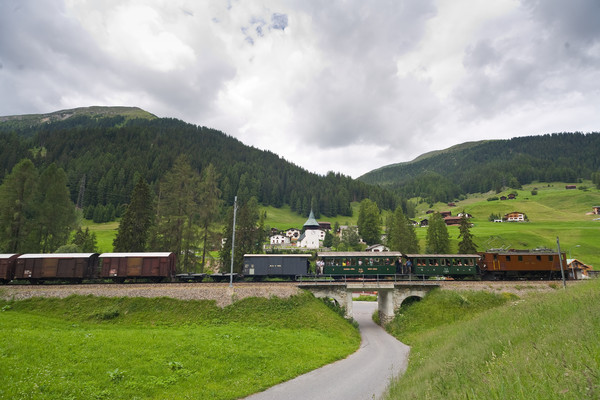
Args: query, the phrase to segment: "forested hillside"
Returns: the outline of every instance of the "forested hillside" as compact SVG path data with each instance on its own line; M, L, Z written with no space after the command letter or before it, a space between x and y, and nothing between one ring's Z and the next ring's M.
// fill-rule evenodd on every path
M351 215L350 202L370 198L383 209L394 209L399 199L387 190L334 173L323 176L311 173L281 158L273 153L247 146L236 139L216 130L189 124L179 120L155 117L138 109L139 115L131 112L121 114L113 107L102 113L102 107L94 107L92 112L70 113L68 109L55 119L27 116L16 118L0 117L0 180L22 159L30 158L38 168L55 163L66 172L72 201L85 209L86 217L91 217L100 208L104 212L113 215L126 204L137 181L142 177L154 188L180 155L186 155L191 166L200 172L210 164L214 165L219 176L218 182L225 205L231 205L235 195L255 195L260 203L277 207L287 203L295 211L306 216L313 207L316 216Z
M470 143L420 157L413 162L391 165L369 172L358 179L362 181L392 189L408 198L417 196L425 198L431 202L444 201L451 201L466 193L481 193L493 190L499 191L507 187L516 188L535 181L546 182L576 182L580 179L592 179L596 184L600 183L600 157L597 152L600 147L600 132L586 134L580 133L557 133L540 136L520 137L507 140L496 140Z

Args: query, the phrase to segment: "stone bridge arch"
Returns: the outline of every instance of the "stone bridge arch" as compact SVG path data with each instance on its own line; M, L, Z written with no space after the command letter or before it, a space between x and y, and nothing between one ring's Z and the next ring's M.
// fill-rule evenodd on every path
M302 284L298 287L311 291L316 297L325 298L331 298L346 308L346 317L352 317L352 293L360 291L378 291L378 309L380 320L383 324L390 322L394 317L395 313L402 305L405 300L413 297L422 298L430 291L439 287L439 284L425 283L401 283L397 282L393 283L381 282L364 282L358 283L337 284L339 283L325 284L320 283L312 284Z

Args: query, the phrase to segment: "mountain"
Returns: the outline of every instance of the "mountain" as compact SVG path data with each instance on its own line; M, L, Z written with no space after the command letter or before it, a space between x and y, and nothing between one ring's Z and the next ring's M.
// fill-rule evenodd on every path
M140 118L145 119L154 119L158 117L141 109L136 107L129 107L117 106L111 107L91 106L65 110L44 114L35 114L4 116L0 116L0 125L3 130L18 130L23 131L36 128L43 124L66 120L75 117L86 116L95 119L99 119L108 117L121 116L130 119Z
M464 143L444 150L425 154L410 162L389 165L370 172L358 178L365 183L374 184L393 190L398 194L408 198L417 196L427 198L430 202L443 201L451 201L462 195L470 193L479 193L511 187L516 188L535 181L546 182L560 181L567 182L575 182L581 179L590 179L600 171L600 158L598 154L600 147L600 133L596 132L587 134L577 132L573 133L558 133L535 136L520 137L506 140L490 140Z
M83 194L83 206L89 216L99 207L119 210L127 202L135 184L141 175L158 194L158 183L179 156L185 156L194 169L201 171L210 164L215 166L220 176L219 184L225 203L231 205L236 194L255 195L263 205L278 207L288 203L295 212L307 215L312 207L316 215L352 215L351 202L371 198L383 209L394 209L399 199L386 189L355 180L344 175L331 173L325 176L314 174L281 158L274 153L250 147L220 131L169 118L159 118L138 108L114 107L89 107L38 115L0 117L0 180L22 159L30 157L39 168L54 162L67 173L72 198L75 203Z

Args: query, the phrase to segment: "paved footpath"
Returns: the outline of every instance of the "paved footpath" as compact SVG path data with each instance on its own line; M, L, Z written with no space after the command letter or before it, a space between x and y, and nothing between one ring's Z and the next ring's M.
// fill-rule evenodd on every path
M263 392L247 397L247 400L356 400L378 399L385 391L392 377L398 376L406 370L409 351L409 347L401 343L372 321L371 316L377 306L377 302L353 302L353 309L354 319L359 323L362 340L359 350L347 358L325 366L273 387Z

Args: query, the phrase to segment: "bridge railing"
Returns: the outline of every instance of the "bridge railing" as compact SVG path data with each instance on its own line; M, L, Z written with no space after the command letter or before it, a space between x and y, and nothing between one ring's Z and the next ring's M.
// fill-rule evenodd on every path
M423 275L405 274L361 274L341 275L337 274L333 275L329 274L320 274L318 275L315 274L311 275L296 275L296 281L301 282L306 282L329 283L333 284L338 283L357 282L395 282L418 281L424 281L431 278Z

